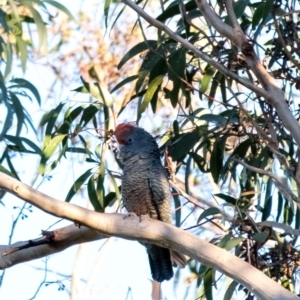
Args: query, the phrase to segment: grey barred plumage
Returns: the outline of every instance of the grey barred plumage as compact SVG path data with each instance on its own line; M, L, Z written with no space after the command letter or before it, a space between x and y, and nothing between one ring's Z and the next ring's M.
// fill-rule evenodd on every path
M120 150L119 155L124 167L122 179L122 197L124 205L129 213L134 212L137 216L148 215L152 218L171 224L171 212L170 208L171 194L168 179L165 168L161 164L159 148L154 138L147 132L141 128L135 126L131 123L124 123L117 126L114 133L119 144ZM159 282L173 278L173 273L170 250L165 248L150 244L143 244L147 249L151 271L153 279Z

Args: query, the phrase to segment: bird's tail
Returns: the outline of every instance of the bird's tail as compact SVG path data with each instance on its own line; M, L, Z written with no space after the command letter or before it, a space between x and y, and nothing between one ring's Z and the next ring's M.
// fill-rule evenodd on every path
M169 249L150 244L146 244L147 251L148 253L150 266L152 277L155 281L162 282L162 281L171 279L173 276L173 272L171 258Z

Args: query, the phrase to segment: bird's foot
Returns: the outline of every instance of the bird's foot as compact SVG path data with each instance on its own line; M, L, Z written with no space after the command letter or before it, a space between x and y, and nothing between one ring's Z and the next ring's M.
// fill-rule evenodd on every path
M139 216L139 220L141 223L141 221L146 219L150 219L150 215L148 214L143 215Z
M80 228L81 226L81 224L75 221L74 224L76 227Z
M125 215L123 219L125 219L129 217L137 217L137 216L134 212L130 212L126 215Z

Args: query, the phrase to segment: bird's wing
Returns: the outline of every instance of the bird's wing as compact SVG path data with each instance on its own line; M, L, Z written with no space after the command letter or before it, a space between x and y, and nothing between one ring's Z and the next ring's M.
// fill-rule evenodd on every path
M170 187L166 173L162 165L157 165L155 168L153 167L149 169L149 186L151 191L152 201L153 205L158 213L158 219L167 223L171 223L171 210L170 206L171 196Z

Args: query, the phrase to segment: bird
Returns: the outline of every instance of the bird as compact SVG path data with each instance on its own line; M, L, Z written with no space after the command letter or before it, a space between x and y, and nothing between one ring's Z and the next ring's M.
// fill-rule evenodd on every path
M123 203L129 214L133 213L140 217L147 215L153 219L159 220L166 223L171 224L171 193L167 173L161 162L159 147L154 137L142 128L131 122L118 124L115 129L114 134L119 145L119 158L123 166L122 182L122 186L121 190ZM166 280L170 280L173 276L173 270L170 250L153 244L144 243L148 254L150 268L153 280L160 282ZM185 265L185 259L183 255L173 251L174 261L182 267Z

